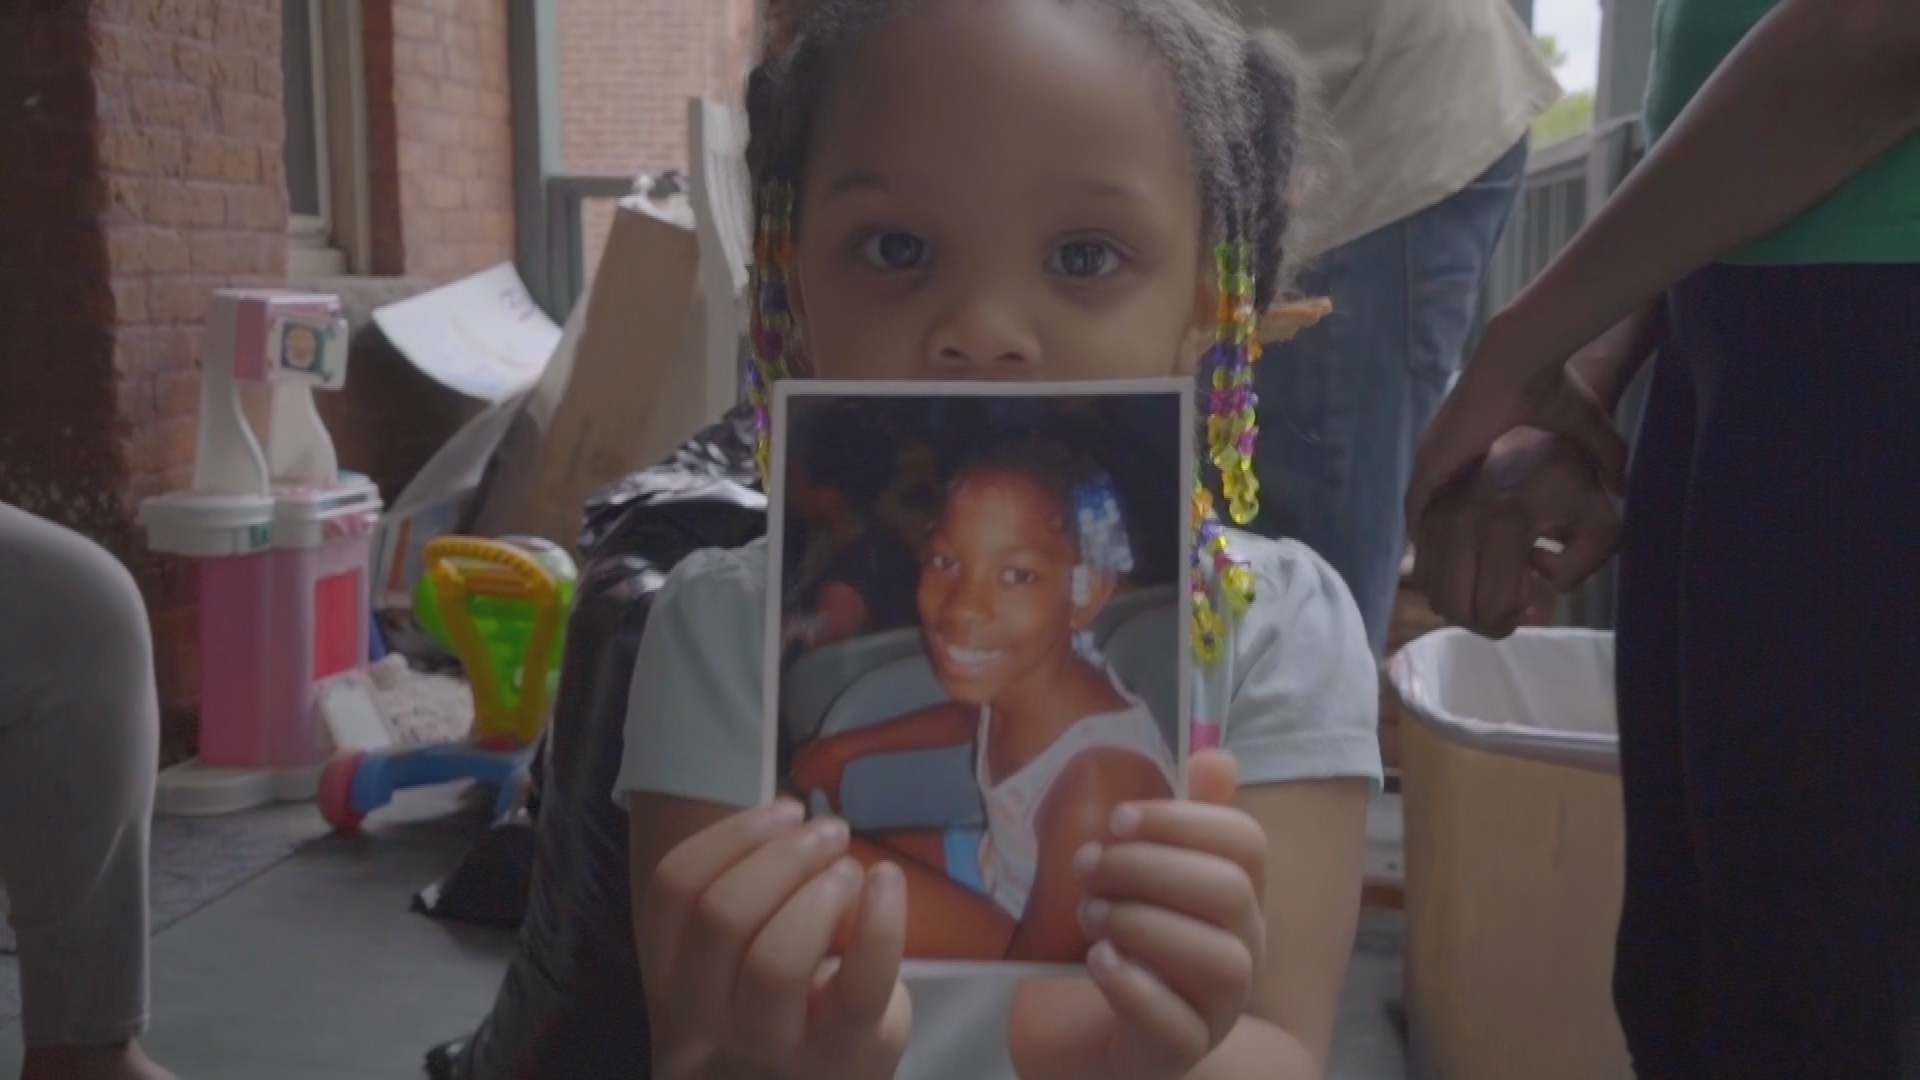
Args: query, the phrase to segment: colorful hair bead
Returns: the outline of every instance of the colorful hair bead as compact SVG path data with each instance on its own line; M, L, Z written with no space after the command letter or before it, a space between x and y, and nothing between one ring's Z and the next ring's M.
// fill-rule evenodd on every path
M1102 471L1073 491L1074 531L1080 551L1081 564L1095 571L1117 575L1131 573L1135 566L1131 542L1126 528L1116 487L1111 477Z
M756 462L763 477L769 476L770 414L773 382L793 375L794 330L787 290L787 276L792 254L791 224L793 204L791 191L785 184L768 183L761 195L754 245L754 260L749 272L750 313L749 320L752 359L748 371L748 396L754 410Z
M1206 459L1219 473L1221 494L1227 500L1229 517L1237 524L1247 524L1257 513L1258 482L1254 470L1257 399L1252 384L1253 366L1260 356L1251 245L1244 241L1222 242L1216 249L1219 300L1217 341L1203 360L1208 413L1206 425ZM1253 601L1254 577L1248 566L1233 557L1212 496L1202 480L1196 477L1193 512L1194 533L1192 555L1194 643L1204 662L1218 656L1224 627L1214 603L1214 585L1232 613L1242 613Z

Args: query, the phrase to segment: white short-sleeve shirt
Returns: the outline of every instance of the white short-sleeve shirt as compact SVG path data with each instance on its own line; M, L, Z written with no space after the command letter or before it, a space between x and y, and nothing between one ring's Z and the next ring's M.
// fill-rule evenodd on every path
M1322 778L1366 778L1378 789L1382 774L1377 734L1378 675L1358 610L1343 582L1325 562L1302 545L1233 532L1229 543L1256 575L1254 605L1230 622L1226 648L1219 662L1195 668L1193 717L1221 725L1221 746L1235 757L1242 786ZM763 540L735 550L706 550L691 555L675 568L655 600L638 654L629 701L623 761L612 796L623 804L637 791L744 807L760 801L764 750L762 705L767 553ZM908 984L915 1004L914 1036L897 1080L1015 1080L1004 1043L1013 979L983 978L917 980Z

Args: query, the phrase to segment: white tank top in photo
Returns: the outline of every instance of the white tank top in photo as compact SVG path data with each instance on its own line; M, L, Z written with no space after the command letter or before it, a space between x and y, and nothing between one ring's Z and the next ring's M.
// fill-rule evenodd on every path
M1101 748L1136 752L1152 761L1172 788L1176 791L1174 755L1149 708L1109 670L1113 684L1128 703L1125 709L1083 717L1062 733L1048 748L997 785L992 785L987 752L991 727L991 708L983 706L976 746L976 777L983 799L988 827L980 846L980 874L994 903L1017 920L1021 917L1034 882L1038 857L1035 816L1049 791L1067 765L1082 752Z

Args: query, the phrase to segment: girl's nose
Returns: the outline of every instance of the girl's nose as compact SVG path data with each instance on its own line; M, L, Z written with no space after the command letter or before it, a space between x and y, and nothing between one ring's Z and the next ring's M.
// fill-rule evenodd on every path
M987 590L969 576L959 581L949 595L945 615L953 622L964 626L983 622L987 617Z
M1040 350L1036 336L1015 307L983 292L968 298L937 325L930 340L930 365L938 377L965 380L1019 379L1033 377L1040 367Z

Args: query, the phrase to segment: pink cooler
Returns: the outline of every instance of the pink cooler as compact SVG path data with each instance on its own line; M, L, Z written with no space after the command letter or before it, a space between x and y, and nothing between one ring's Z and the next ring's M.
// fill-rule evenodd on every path
M315 547L278 547L252 554L205 560L200 567L200 647L201 723L199 761L208 766L310 770L324 764L329 751L310 718L320 682L362 666L368 653L368 575L371 511L350 507L327 521Z

